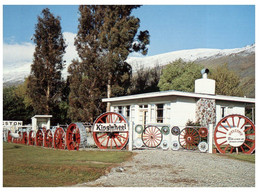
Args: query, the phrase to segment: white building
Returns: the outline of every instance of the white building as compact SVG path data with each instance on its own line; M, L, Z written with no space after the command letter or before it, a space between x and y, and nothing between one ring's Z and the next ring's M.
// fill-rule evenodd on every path
M111 102L111 107L110 111L118 112L124 115L130 122L134 122L135 125L139 124L146 125L150 124L157 125L179 126L181 127L186 125L188 121L199 122L202 126L206 126L210 123L216 124L223 116L231 114L238 114L245 115L245 108L247 105L251 105L255 103L255 98L237 97L231 96L215 95L215 80L207 79L208 70L206 69L203 73L203 78L195 80L195 93L178 91L173 90L169 91L164 91L133 95L110 98L103 99L102 102Z

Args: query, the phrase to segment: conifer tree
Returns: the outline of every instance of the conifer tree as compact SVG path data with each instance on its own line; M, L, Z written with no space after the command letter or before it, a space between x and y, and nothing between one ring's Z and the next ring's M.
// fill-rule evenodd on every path
M130 85L131 67L125 61L130 53L134 51L141 51L143 55L147 53L147 49L146 45L149 44L149 32L145 31L136 36L139 26L139 19L131 15L132 10L140 6L108 6L82 5L78 7L80 15L77 36L75 40L75 44L80 60L74 60L69 68L70 90L70 115L72 119L77 120L93 121L96 116L105 110L101 100L102 98L125 94L127 89Z
M64 55L66 46L63 37L61 30L60 21L60 17L55 17L47 8L42 10L42 17L38 16L38 22L35 27L35 33L33 37L33 40L36 45L35 48L34 56L30 74L28 78L27 93L31 99L32 103L35 113L42 114L51 114L56 110L59 103L63 84L64 83L62 78L61 73L64 67L63 55Z

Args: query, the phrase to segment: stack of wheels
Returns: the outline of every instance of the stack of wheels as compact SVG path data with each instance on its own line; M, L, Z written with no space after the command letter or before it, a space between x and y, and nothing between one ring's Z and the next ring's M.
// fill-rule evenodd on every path
M36 135L34 130L32 130L29 132L28 143L30 145L35 145L35 139Z
M177 138L176 140L172 141L171 145L171 149L174 151L176 151L180 149L180 145L178 141L177 142ZM174 136L178 136L179 138L180 132L181 132L179 127L177 126L173 126L171 130L172 135Z
M22 143L22 134L20 130L18 133L19 134L19 138L17 139L17 143L20 144Z
M206 141L208 139L206 139L208 135L208 129L206 127L202 127L198 129L200 130L198 131L200 136L204 141L201 141L198 146L199 151L204 153L207 152L207 151L209 147L207 142Z
M100 115L95 121L93 126L94 128L93 133L93 137L96 144L98 148L103 149L115 149L119 150L123 149L126 145L128 141L128 122L126 118L122 115L118 113L114 112L108 112ZM115 126L116 125L119 129L113 130L108 128L111 126Z
M255 148L255 126L251 120L244 116L235 114L233 115L229 115L225 117L220 120L215 128L214 135L214 139L215 145L218 151L223 154L228 153L234 153L232 152L239 153L250 154L254 152Z
M143 142L146 147L150 148L154 148L158 147L161 143L163 139L163 136L159 128L155 126L151 125L150 125L146 127L142 133L142 136L141 137Z
M56 128L56 129L54 133L54 138L53 145L55 149L65 149L66 145L66 138L65 140L66 135L65 130L64 132L63 128L60 127Z
M135 138L137 139L134 140L134 144L136 148L141 148L143 146L143 142L141 138L140 138L143 131L143 125L139 124L138 123L135 127L135 136L136 134Z
M50 129L49 129L45 132L44 137L44 147L46 147L50 148L54 145L52 145L53 141L53 135Z
M187 127L185 128L180 132L179 139L179 143L182 148L189 150L193 150L197 149L198 145L199 144L201 139L199 134L197 130L195 128L191 128Z
M66 139L67 149L70 150L79 150L80 147L84 147L85 149L85 145L87 140L87 135L85 127L82 123L74 123L70 124L67 130L66 135Z

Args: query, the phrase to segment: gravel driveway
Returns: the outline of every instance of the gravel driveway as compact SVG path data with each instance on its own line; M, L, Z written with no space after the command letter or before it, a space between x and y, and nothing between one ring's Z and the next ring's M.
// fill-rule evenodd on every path
M131 160L123 163L116 168L112 168L109 174L101 177L95 181L77 185L75 186L82 187L100 186L109 187L163 187L255 187L255 164L241 161L213 154L203 153L195 151L179 151L147 150L138 150L134 151L135 155Z

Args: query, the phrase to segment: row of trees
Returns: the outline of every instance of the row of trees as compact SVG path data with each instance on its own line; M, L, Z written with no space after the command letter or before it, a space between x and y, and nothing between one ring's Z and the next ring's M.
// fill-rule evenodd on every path
M140 69L137 73L132 76L131 66L125 62L128 56L132 52L140 52L144 55L147 55L149 40L149 31L138 31L140 24L140 20L131 15L132 10L140 6L128 6L124 5L120 6L96 6L92 5L86 6L83 5L78 7L80 15L77 35L75 39L75 44L79 59L74 59L69 66L68 70L69 75L66 81L62 77L62 72L66 61L62 60L65 53L66 45L62 33L59 17L55 17L47 8L42 11L42 17L38 17L33 40L36 45L30 74L23 84L15 88L8 88L4 90L4 119L12 120L12 118L29 120L33 114L53 114L52 123L68 123L72 121L84 121L93 122L98 115L106 110L106 106L101 101L102 98L109 97L171 89L185 91L194 91L194 80L201 77L200 72L202 66L180 60L174 62L168 65L164 68L157 67L153 69ZM239 81L238 77L234 74L230 80L230 74L222 68L217 69L212 75L212 79L216 79L217 87L217 94L237 95L241 94L238 87ZM13 107L12 101L16 101ZM20 118L14 115L20 115ZM107 108L110 107L108 102Z

